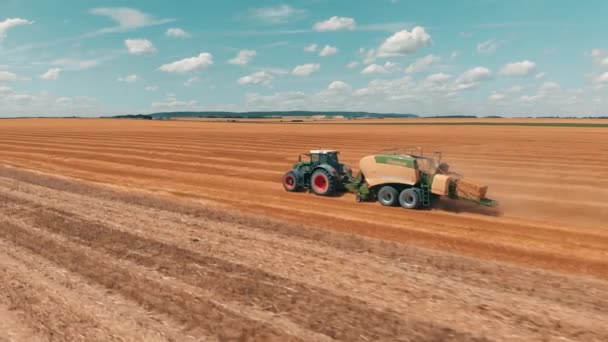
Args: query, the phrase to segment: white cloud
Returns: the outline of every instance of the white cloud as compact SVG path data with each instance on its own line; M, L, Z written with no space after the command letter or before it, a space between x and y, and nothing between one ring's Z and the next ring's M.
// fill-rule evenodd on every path
M139 78L137 75L133 74L123 77L119 77L117 80L118 82L129 83L133 83L139 80Z
M32 24L34 22L25 19L19 18L8 18L3 21L0 21L0 42L1 42L5 39L7 35L7 31L12 28L17 26L22 25Z
M174 38L186 38L190 37L190 34L181 28L173 27L168 29L167 30L165 33L166 36Z
M197 56L186 58L170 63L159 66L159 70L167 72L178 73L184 73L193 71L199 69L205 68L213 64L213 58L211 54L205 52L200 54Z
M316 52L318 48L318 45L316 44L312 44L304 48L304 51L307 52Z
M41 79L50 80L57 80L59 77L61 72L61 68L50 68L49 70L42 74L40 76Z
M490 96L489 95L489 100L496 101L500 101L505 99L506 97L506 95L501 93L495 93Z
M373 64L372 64L368 66L361 71L361 74L377 74L375 73L385 74L399 71L400 67L395 63L388 61L383 65Z
M184 101L179 100L171 94L171 96L167 96L163 101L157 102L152 102L151 107L155 110L165 110L170 111L189 110L193 110L198 109L198 103L196 100Z
M541 73L537 73L534 77L537 81L538 80L542 79L545 75L545 73L543 72L539 72Z
M384 73L388 73L388 71L382 66L374 63L368 66L361 71L361 74L367 74Z
M114 21L118 26L98 30L97 33L120 32L150 26L158 25L174 21L173 19L158 19L151 15L132 8L122 7L105 7L101 8L94 8L90 10L91 14L108 17Z
M100 64L99 60L95 59L90 59L86 60L66 58L61 58L63 59L58 59L51 62L52 66L60 66L66 70L82 70L91 68L99 65Z
M461 51L455 50L453 51L452 52L450 56L451 59L454 59L460 56L461 53L459 52Z
M235 58L229 60L228 63L238 65L245 65L249 63L253 57L257 54L255 50L241 50L237 55Z
M279 75L284 75L289 74L289 70L284 69L280 68L263 68L260 70L268 72L272 74Z
M19 79L17 75L11 72L5 71L0 71L0 82L7 82L14 81Z
M528 60L523 60L525 61L510 63L503 66L500 72L501 75L512 76L528 76L532 74L536 67L535 63Z
M99 113L102 109L97 106L97 100L93 98L76 96L72 97L61 96L57 97L52 95L45 91L31 94L13 91L12 89L0 87L0 107L2 110L0 116L29 116L33 115L54 116L65 116L69 115L90 116Z
M296 66L291 72L293 75L303 77L308 76L313 73L319 70L320 68L320 64L308 63L310 64L305 64Z
M200 81L200 78L197 76L195 76L188 79L188 80L184 82L184 86L188 87L191 86L196 83Z
M506 42L505 40L501 40L491 39L489 40L488 40L478 44L476 49L477 53L484 54L492 54L496 52L498 48L507 43Z
M145 89L147 91L156 91L158 88L158 86L146 86Z
M427 33L423 27L417 26L410 31L403 30L396 33L385 40L378 50L377 56L381 57L400 56L410 54L427 45L431 41L431 36Z
M417 73L427 71L431 66L440 61L440 58L431 54L421 58L416 61L408 66L405 70L405 72L410 73Z
M272 7L266 7L254 9L250 11L251 17L259 21L269 24L282 24L286 23L290 21L297 20L302 18L307 14L306 10L298 9L288 5L283 4Z
M456 80L455 85L455 90L462 90L471 89L476 87L482 82L488 80L493 76L490 70L484 67L476 67L462 73Z
M127 48L129 53L139 55L148 55L155 54L158 50L154 46L152 42L146 39L126 39L124 43Z
M442 73L438 73L430 75L425 79L429 82L436 83L442 83L447 82L450 78L451 80L452 76L448 74Z
M359 65L359 62L354 61L349 63L345 66L350 69L355 68Z
M356 22L353 18L333 16L325 21L318 22L314 24L313 29L320 32L326 31L349 30L354 30L356 26Z
M319 54L319 56L325 57L328 56L335 55L338 51L339 50L335 47L329 45L325 45L321 50Z
M595 82L598 83L608 83L608 72L606 72L604 73L599 75L595 78Z
M237 83L241 85L252 85L250 84L256 85L261 84L265 85L270 84L274 77L271 73L264 71L260 71L255 73L245 76L242 77L237 80Z
M331 91L336 91L347 90L351 89L350 85L342 81L334 81L330 83L327 89Z
M592 49L590 53L588 55L592 57L594 61L595 64L602 66L608 66L608 51L601 49Z

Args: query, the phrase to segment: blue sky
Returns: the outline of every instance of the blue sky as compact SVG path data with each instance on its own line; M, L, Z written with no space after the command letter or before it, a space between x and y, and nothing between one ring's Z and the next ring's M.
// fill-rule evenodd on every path
M414 113L425 115L467 114L486 115L608 115L608 1L498 1L492 0L434 1L378 0L373 1L321 0L280 2L272 1L86 1L0 0L0 116L50 115L103 115L185 110L342 110Z

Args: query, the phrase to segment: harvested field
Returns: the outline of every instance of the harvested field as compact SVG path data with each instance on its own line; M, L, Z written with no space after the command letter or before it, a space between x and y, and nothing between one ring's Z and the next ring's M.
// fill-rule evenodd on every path
M606 129L573 127L293 125L117 120L31 120L0 120L0 331L6 332L0 340L144 340L148 341L227 340L403 340L608 340L608 135ZM355 166L360 157L395 145L406 139L430 152L441 148L452 170L489 185L488 196L502 203L497 211L445 200L433 211L413 211L382 207L376 203L356 203L351 195L326 199L303 193L284 193L280 183L281 176L305 149L323 147L339 148L343 161Z

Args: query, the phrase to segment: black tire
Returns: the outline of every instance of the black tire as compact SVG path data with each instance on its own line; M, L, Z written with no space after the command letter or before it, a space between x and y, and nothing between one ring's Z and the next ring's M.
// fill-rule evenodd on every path
M419 207L421 203L420 202L420 197L418 192L413 188L407 188L409 189L404 189L399 195L399 204L403 207L407 209L415 209Z
M393 187L388 185L380 188L377 194L377 198L378 202L384 206L395 206L398 200L398 191Z
M290 172L285 173L282 180L282 183L285 190L291 192L295 192L299 191L301 187L298 181L297 175L292 171L288 171Z
M310 179L310 187L314 193L320 196L330 196L335 194L336 188L335 180L333 176L329 172L324 169L320 169L313 172Z

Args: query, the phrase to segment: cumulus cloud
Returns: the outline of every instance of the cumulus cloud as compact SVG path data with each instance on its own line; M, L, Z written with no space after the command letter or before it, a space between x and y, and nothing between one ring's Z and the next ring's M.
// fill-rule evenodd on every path
M91 68L99 65L100 61L97 59L88 59L84 60L80 59L65 58L61 58L53 61L50 63L54 66L61 66L65 70L82 70Z
M504 65L500 71L500 75L511 76L528 76L532 74L536 68L536 64L534 62L527 60L523 60L525 61L511 63Z
M196 83L200 81L200 78L197 76L195 76L188 79L188 80L184 82L184 86L188 87L191 86Z
M8 30L14 27L22 25L32 24L34 22L25 19L19 18L8 18L3 21L0 21L0 42L1 42L6 38Z
M127 48L129 53L139 55L148 55L155 54L158 50L154 46L152 42L146 39L126 39L124 43Z
M168 96L162 101L152 103L151 106L153 109L158 110L176 111L181 110L191 110L198 109L198 103L196 100L184 101L179 100L172 94L168 94Z
M426 32L424 28L420 26L415 26L412 31L404 30L398 32L386 39L378 49L377 57L383 57L400 56L410 54L427 45L431 41L431 36Z
M174 21L173 19L159 19L149 14L143 12L136 9L124 7L104 7L100 8L94 8L90 10L91 14L102 16L105 16L113 20L117 26L99 30L98 33L120 32L144 27L158 25Z
M359 65L359 62L355 61L349 63L345 66L350 69L355 68Z
M252 59L257 54L255 50L242 50L241 49L235 58L229 60L228 63L238 65L245 65L249 63Z
M205 52L200 54L197 56L186 58L170 63L159 66L159 70L172 73L184 73L193 71L205 68L213 64L213 58L211 54Z
M368 66L361 71L361 74L385 74L399 71L400 69L399 65L395 63L388 61L383 65L375 64L375 63Z
M318 48L318 45L316 44L311 44L304 48L304 51L307 52L316 52Z
M139 77L137 75L133 74L123 77L119 77L117 80L118 82L129 83L134 83L139 80Z
M350 85L342 81L334 81L330 83L327 89L331 91L336 91L347 90L351 89Z
M308 63L310 64L305 64L296 66L292 71L291 73L296 76L304 77L308 76L317 71L320 69L320 64Z
M353 18L345 17L332 16L332 17L324 21L318 22L314 24L313 29L320 32L328 31L347 30L354 30L356 26L356 22Z
M426 79L426 81L434 83L442 83L446 82L452 78L452 76L448 74L442 73L437 73L435 74L429 75Z
M325 45L321 50L319 54L319 56L323 56L322 57L334 55L338 52L338 49L335 47L329 45Z
M260 84L267 85L271 83L274 78L274 77L271 73L264 71L261 71L245 76L242 77L237 80L237 83L241 85L256 85Z
M604 72L596 77L595 80L596 83L608 83L608 72Z
M261 22L269 24L282 24L303 18L306 14L306 10L298 9L288 5L283 4L278 6L265 7L254 9L250 11L250 16L254 19Z
M156 91L158 88L158 86L146 86L144 89L147 91Z
M61 68L50 68L49 70L42 74L40 76L41 79L50 80L57 80L59 77L61 72Z
M186 38L190 37L190 34L181 28L173 27L166 30L165 35L172 38Z
M11 72L5 71L0 71L0 82L7 82L14 81L19 79L17 75Z
M476 87L482 82L488 80L493 76L490 70L484 67L476 67L471 69L464 72L456 79L455 90L462 90L471 89Z
M477 53L482 54L491 54L495 53L498 49L499 48L505 44L506 44L506 40L501 40L492 39L485 41L478 44L476 48Z
M102 109L95 98L78 96L71 97L63 96L56 97L47 92L33 93L27 93L15 91L9 88L0 86L0 108L2 108L0 115L22 116L31 115L58 116L75 115L84 116L98 114Z
M592 49L590 53L589 54L593 59L595 64L602 66L608 66L608 51L601 49Z
M534 77L536 80L540 80L540 79L544 78L545 74L544 72L539 72L541 73L537 73Z
M491 95L490 95L488 99L492 101L500 101L505 99L506 97L506 95L501 93L495 93Z
M431 66L435 64L441 60L441 58L433 55L432 54L421 58L416 61L408 66L405 70L406 73L416 73L423 72L429 70Z

